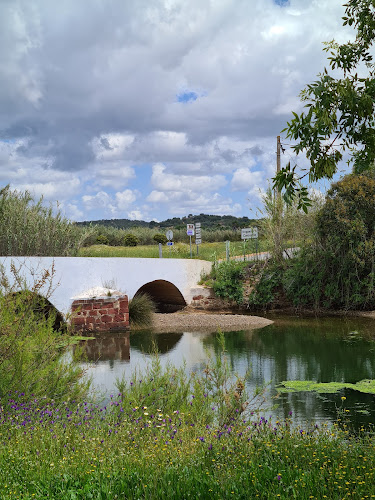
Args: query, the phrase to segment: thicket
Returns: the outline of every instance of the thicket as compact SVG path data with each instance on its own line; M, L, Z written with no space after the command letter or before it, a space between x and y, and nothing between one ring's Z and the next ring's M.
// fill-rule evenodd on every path
M8 186L0 190L0 254L4 256L68 256L77 255L79 249L83 244L90 231L79 227L62 216L59 211L54 212L52 207L47 208L42 203L42 199L36 202L28 192L20 193L12 190Z
M249 302L254 306L270 307L281 293L293 306L320 309L363 309L375 307L375 173L371 171L366 174L360 175L351 174L334 184L327 193L325 203L314 215L314 224L311 229L310 237L292 260L272 261L262 269L254 285L254 289Z
M32 396L57 400L72 398L85 397L89 387L89 381L83 382L81 378L83 373L81 368L73 362L66 361L63 357L67 346L71 342L71 338L61 327L57 329L57 312L48 301L48 297L53 289L54 269L46 270L39 276L35 276L34 284L27 285L22 276L22 268L12 264L9 274L1 265L0 270L0 399L13 390L25 393L28 398Z

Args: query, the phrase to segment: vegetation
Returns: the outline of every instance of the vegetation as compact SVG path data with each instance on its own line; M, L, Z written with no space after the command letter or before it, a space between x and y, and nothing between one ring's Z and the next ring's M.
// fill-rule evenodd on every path
M340 499L344 497L365 498L375 494L375 443L373 434L350 435L344 421L335 426L293 424L290 414L284 421L271 421L253 411L257 406L246 405L246 396L241 379L230 380L226 355L222 353L199 373L192 374L187 380L185 372L170 365L162 369L157 355L145 373L135 373L129 382L118 381L119 393L103 408L89 402L69 400L60 405L38 398L29 399L21 392L13 392L2 398L0 463L2 472L0 479L2 498L56 498L60 499L113 498L257 498ZM345 415L344 398L340 414Z
M83 244L89 232L78 227L63 217L60 212L54 214L52 208L47 208L42 205L42 199L35 203L29 192L21 193L10 190L8 186L0 190L0 254L4 256L62 256L77 255L79 249Z
M137 246L139 242L139 238L137 238L134 234L128 233L124 235L123 240L124 245L129 247L133 247Z
M158 233L154 235L153 238L154 241L159 244L160 243L164 245L166 244L168 240L165 234Z
M245 268L247 267L247 263L241 262L231 261L229 262L223 262L220 264L213 267L211 274L211 284L214 291L217 296L237 303L239 306L243 301L243 282L245 275Z
M97 245L81 248L79 252L79 256L92 257L124 257L147 258L158 258L159 254L158 245L139 245L135 248L131 247L117 246ZM196 246L193 246L193 257L204 260L215 261L226 258L226 247L224 242L218 242L214 243L202 243L199 247L199 252L197 256L196 251ZM190 258L190 246L186 243L176 243L171 247L163 249L163 258ZM242 243L237 242L230 245L230 256L243 255L244 247ZM246 253L255 253L255 245L249 241L245 248ZM268 248L260 241L258 247L258 251L264 251Z
M161 229L169 229L169 228L186 231L186 225L189 223L193 223L200 222L206 229L213 230L222 230L227 229L231 230L256 224L257 220L246 217L237 217L229 215L220 216L218 215L208 215L204 214L196 215L189 214L188 216L180 218L178 217L174 217L160 222L150 221L152 222L147 222L140 220L117 219L90 221L79 222L78 225L87 226L96 226L126 230L138 228Z
M372 49L375 37L375 7L374 0L347 0L343 25L352 26L357 32L354 40L340 45L334 41L325 44L325 51L329 53L328 61L333 75L325 68L316 81L306 87L300 94L307 110L299 115L294 112L294 118L287 124L286 137L298 142L293 148L297 155L303 151L310 161L309 182L316 181L324 177L331 179L336 172L338 164L343 159L343 151L350 150L355 173L362 173L371 167L375 160L375 131L374 127L375 77ZM307 201L307 192L305 188L298 188L298 176L295 165L292 169L290 163L275 177L275 187L286 188L285 195L290 200L297 192L300 206L304 206ZM335 77L341 71L341 78Z
M32 395L49 399L59 400L67 398L85 397L90 383L81 381L82 369L73 363L63 361L64 348L70 343L70 337L61 330L56 330L56 313L51 306L47 313L45 306L48 301L40 296L43 292L47 297L52 289L53 269L44 271L37 279L29 291L21 277L21 270L12 265L11 272L14 283L10 283L10 278L3 268L0 269L0 399L10 392L21 389L28 397Z
M129 302L129 320L131 325L138 326L150 326L152 322L152 315L155 311L155 305L151 298L148 294L141 294L141 293L134 296Z

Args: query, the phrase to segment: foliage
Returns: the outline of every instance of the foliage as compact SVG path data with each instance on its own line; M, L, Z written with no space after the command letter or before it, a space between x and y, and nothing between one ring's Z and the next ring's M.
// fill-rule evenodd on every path
M49 303L47 299L41 296L43 292L48 296L52 289L53 269L44 271L39 277L35 277L35 284L28 290L22 278L21 270L16 268L13 263L11 269L13 280L12 284L4 269L0 269L1 290L0 299L0 399L10 391L19 390L29 395L41 396L58 400L70 397L83 397L87 392L89 383L81 382L82 369L73 363L63 361L62 356L64 352L62 346L69 345L69 337L60 331L55 330L57 313ZM46 314L46 303L50 305L50 310Z
M109 244L109 240L108 237L102 234L99 234L96 238L96 243L98 244L107 245Z
M284 269L284 266L272 261L270 262L262 263L253 267L253 288L249 297L249 306L265 308L271 307L274 303L282 290Z
M247 265L246 263L233 261L217 263L213 268L211 275L212 279L212 286L215 293L218 297L231 300L240 305L243 301L243 284L244 270Z
M158 243L160 243L164 245L166 244L168 240L166 236L167 235L165 235L161 233L158 233L153 236L153 240Z
M139 243L139 239L134 235L130 233L126 234L125 234L123 238L123 242L125 246L135 247Z
M304 250L285 274L285 289L296 305L311 305L315 307L355 309L373 308L375 304L375 216L374 212L375 200L375 177L371 172L367 175L348 175L342 180L334 184L328 192L326 202L317 215L317 238L314 244Z
M328 61L331 69L336 74L341 70L341 78L335 77L325 68L316 81L306 87L301 93L301 100L305 103L306 111L299 115L293 112L294 118L287 124L286 137L299 142L293 148L296 154L304 152L311 163L308 174L310 183L325 177L331 179L337 170L337 166L346 149L350 149L355 172L360 173L370 168L375 162L375 138L374 117L375 85L373 57L371 51L375 36L375 7L374 0L347 0L343 23L356 29L355 40L340 45L334 41L325 44L325 51L329 53ZM297 194L299 199L299 206L307 207L308 201L306 188L298 191L296 165L292 168L290 163L275 176L274 183L279 189L286 188L285 197L290 200ZM366 66L367 76L361 76Z
M144 326L149 326L152 322L152 316L155 311L155 305L151 298L148 294L142 293L134 296L129 302L129 320L131 325Z
M11 191L8 186L0 190L0 254L4 256L25 256L29 255L40 256L63 256L76 255L89 234L90 230L80 228L63 217L59 211L55 215L51 207L47 208L42 205L42 199L35 203L32 197L27 191L23 193Z

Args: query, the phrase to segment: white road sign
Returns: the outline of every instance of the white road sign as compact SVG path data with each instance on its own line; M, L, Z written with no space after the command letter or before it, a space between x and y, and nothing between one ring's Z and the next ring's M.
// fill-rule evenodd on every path
M173 231L171 230L167 230L166 232L166 236L169 241L171 241L173 238Z
M187 224L187 235L190 236L194 236L194 226L195 228L194 224Z
M200 238L196 238L195 241L196 245L198 245L202 243L202 239Z
M241 230L241 238L242 240L253 239L258 238L258 229L257 227L253 227L251 228L245 228Z

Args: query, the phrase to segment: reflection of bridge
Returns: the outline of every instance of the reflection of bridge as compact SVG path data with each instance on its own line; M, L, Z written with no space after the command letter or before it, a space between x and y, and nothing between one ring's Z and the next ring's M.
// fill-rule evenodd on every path
M197 284L202 274L210 271L211 263L206 261L181 259L123 258L49 257L2 257L1 260L6 276L12 277L11 264L14 263L20 274L31 288L45 270L54 270L53 282L54 288L49 299L59 312L65 314L69 312L74 297L85 294L88 290L98 287L102 287L120 290L132 298L138 291L147 292L154 300L161 309L176 306L181 308L192 301L193 296L197 294ZM43 288L39 293L43 296Z

